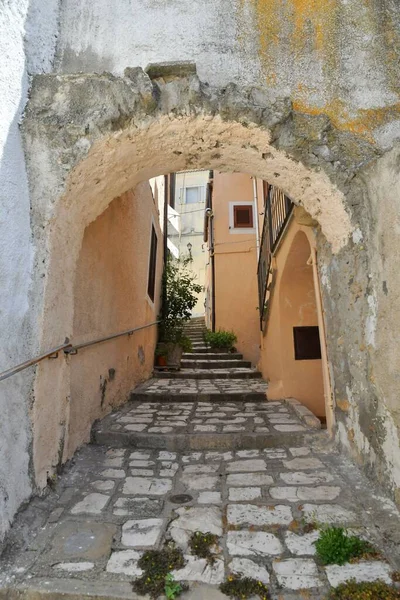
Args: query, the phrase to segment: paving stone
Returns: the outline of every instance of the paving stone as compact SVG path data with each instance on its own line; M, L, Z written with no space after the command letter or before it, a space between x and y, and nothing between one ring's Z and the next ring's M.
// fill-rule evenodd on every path
M81 572L88 571L94 568L94 562L70 562L68 563L59 563L53 566L54 569L69 572Z
M130 469L130 475L135 476L151 477L154 475L154 471L153 470L143 469L138 468L136 469ZM171 476L171 473L169 473L168 476Z
M223 427L223 432L228 433L234 433L238 432L245 431L245 427L236 425L227 425Z
M217 452L211 451L205 453L205 460L206 462L213 461L221 461L226 462L233 459L233 453L229 451L227 452Z
M252 450L241 450L236 452L236 456L239 458L255 458L260 456L260 450L254 449L250 449Z
M199 531L205 533L209 532L219 536L222 536L222 516L221 509L213 506L205 507L181 507L175 510L175 514L178 516L170 525L168 530L173 540L185 551L187 548L192 533Z
M326 574L328 578L330 585L334 587L351 579L353 579L357 582L370 582L372 581L381 580L389 584L392 583L390 575L392 570L389 564L379 561L361 561L354 564L346 564L341 566L337 565L330 565L325 567Z
M147 498L139 498L121 497L116 500L114 506L113 513L118 516L130 516L138 519L157 516L160 514L163 507L163 499Z
M125 471L121 469L105 469L107 470L102 471L101 475L106 478L110 478L121 479L125 477Z
M214 465L198 464L193 464L195 465L189 465L184 467L183 470L184 473L190 473L194 474L201 473L214 473L219 469L219 465L218 464Z
M150 452L148 451L135 451L131 453L129 457L130 460L148 460L150 457Z
M229 524L234 525L248 525L252 526L277 525L289 525L293 518L292 512L290 507L285 505L267 506L259 506L248 504L231 504L227 506L227 519Z
M298 535L292 532L288 531L285 536L285 543L288 549L292 554L297 555L315 555L316 552L315 543L320 537L320 532L316 530L309 533L306 533L302 535Z
M355 525L357 521L356 515L350 510L334 504L325 504L321 505L309 504L304 504L302 507L303 514L307 522L315 522L325 524L348 525Z
M184 486L190 490L213 490L216 486L218 481L218 477L210 475L198 475L194 474L184 473L181 477L180 481Z
M144 431L147 427L149 425L145 424L142 424L137 423L133 424L128 424L124 426L124 429L128 431L139 432L140 432Z
M310 449L306 447L299 447L297 448L289 448L289 450L293 457L301 457L308 456L310 453Z
M139 577L144 573L138 566L138 561L143 553L133 550L124 550L122 551L116 551L112 553L106 567L107 572L127 575L133 577Z
M265 455L267 459L282 459L287 458L287 453L285 449L273 448L268 448L263 450L263 454Z
M169 427L165 426L166 427L152 427L148 429L148 432L151 433L169 433L173 432L173 427Z
M251 460L246 460L234 461L227 464L226 469L228 473L237 472L255 472L264 471L267 469L265 461L261 459L255 459Z
M143 468L152 467L155 463L154 461L148 460L134 460L129 463L129 465L130 467L135 468Z
M184 455L181 457L182 463L186 464L187 463L197 462L202 458L203 454L200 452L192 452L192 453Z
M104 466L107 467L122 467L123 465L123 461L124 461L123 457L117 457L113 458L109 458L104 461Z
M126 450L124 449L112 448L108 450L107 449L106 456L111 457L121 457L125 456L125 454Z
M110 496L98 493L90 493L81 501L76 504L71 510L71 514L78 514L82 513L91 514L100 514L105 507L109 500Z
M100 491L111 491L115 486L115 482L111 480L97 480L92 482L91 481L91 486L95 488Z
M110 554L111 547L117 528L114 524L83 521L65 521L58 526L53 535L51 542L45 555L46 559L53 564L56 562L86 561L95 561Z
M283 465L288 469L295 470L304 470L324 468L323 463L317 458L295 458L288 461L283 461Z
M286 500L293 502L300 500L312 500L316 501L325 500L333 500L337 498L341 492L341 488L332 486L304 487L272 487L269 489L269 493L272 498L282 500Z
M273 568L279 584L284 588L294 590L315 588L322 587L323 583L319 577L317 565L312 559L303 559L298 558L294 559L287 559L273 562Z
M221 493L219 492L205 491L200 493L198 497L198 503L201 504L217 504L217 505L221 504Z
M253 561L249 559L243 558L234 558L229 564L229 569L233 574L237 574L243 577L248 577L262 582L266 584L270 584L270 577L268 572L266 568L257 564Z
M283 425L273 425L273 429L280 432L287 433L304 431L305 429L306 428L302 425L296 424L292 425L287 424Z
M241 488L229 488L229 500L234 501L250 501L261 497L261 488L257 487L245 487Z
M283 547L278 537L271 533L254 531L228 531L227 536L227 545L228 551L231 556L275 556L280 555L283 551Z
M280 477L285 483L295 485L319 484L328 483L334 480L334 477L330 473L326 472L314 472L310 473L298 472L288 472L284 473L280 473Z
M176 460L177 456L175 452L161 451L160 451L158 455L158 459L164 461L172 461Z
M214 425L195 425L194 427L194 431L197 432L201 432L206 433L215 432L217 431L217 427Z
M163 523L163 519L155 518L150 519L136 520L130 520L123 524L122 529L121 545L128 547L152 547L156 545L160 537Z
M64 507L58 507L52 511L47 520L47 523L58 523L64 511Z
M274 482L272 477L264 473L236 473L234 474L229 474L227 477L227 485L234 487L244 486L248 487L251 486L255 486L272 485Z
M172 574L175 580L180 581L197 581L212 585L217 585L223 582L225 578L224 567L224 561L217 558L212 566L204 559L195 557L188 555L190 556L185 556L187 563L182 569L173 571Z
M154 495L159 496L164 495L172 489L172 480L163 478L162 479L141 477L127 477L124 484L123 493L129 495Z

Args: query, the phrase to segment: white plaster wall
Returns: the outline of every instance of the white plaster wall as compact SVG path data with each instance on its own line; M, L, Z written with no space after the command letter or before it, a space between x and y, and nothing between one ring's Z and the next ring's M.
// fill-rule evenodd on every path
M18 125L27 99L29 79L28 72L43 72L51 68L55 45L58 13L58 0L4 0L0 5L0 238L0 372L28 358L34 350L34 314L29 312L29 293L34 255L34 249L31 241L29 192L22 144ZM19 506L31 493L29 474L29 450L30 442L29 399L33 372L26 371L0 383L0 543L3 538L11 520Z
M117 6L114 0L63 0L61 11L61 23L58 53L58 69L62 72L102 72L106 70L120 75L127 66L140 66L144 68L151 62L180 61L196 61L200 79L215 85L223 85L233 81L244 83L253 83L259 80L260 66L256 51L257 41L251 33L251 23L241 0L231 0L227 11L227 0L204 0L200 2L184 0L170 0L162 2L158 0L118 0ZM249 30L249 36L244 34Z

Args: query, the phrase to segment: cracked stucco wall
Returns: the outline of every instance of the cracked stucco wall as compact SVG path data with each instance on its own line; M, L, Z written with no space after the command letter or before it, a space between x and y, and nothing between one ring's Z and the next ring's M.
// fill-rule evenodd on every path
M57 30L58 0L8 0L0 4L0 112L0 346L0 372L30 357L35 347L35 334L30 311L30 289L33 266L34 247L30 227L30 199L21 138L18 125L28 96L29 74L48 71L52 68ZM30 495L32 487L29 472L31 434L28 413L33 372L25 372L0 383L0 543L20 503Z

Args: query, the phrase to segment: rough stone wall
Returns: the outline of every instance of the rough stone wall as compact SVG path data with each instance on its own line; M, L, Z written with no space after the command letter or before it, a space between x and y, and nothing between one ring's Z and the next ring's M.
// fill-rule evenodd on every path
M54 53L57 28L58 0L8 0L0 4L0 153L0 365L1 371L29 358L36 347L34 325L31 318L29 297L34 255L30 226L30 202L22 143L18 126L27 99L30 73L38 73L49 70ZM31 489L29 474L29 448L31 439L28 413L33 372L28 371L0 383L0 543L18 506L29 496Z
M126 67L134 64L144 68L151 62L192 60L196 62L200 79L212 85L224 86L232 82L242 85L266 86L274 98L290 97L299 111L309 114L327 114L337 126L349 131L366 134L385 147L389 147L392 140L400 135L400 104L398 78L398 66L400 58L400 12L397 0L252 0L207 0L201 3L172 0L163 3L144 0L119 0L117 11L113 0L64 0L62 8L57 68L61 73L110 71L121 75Z

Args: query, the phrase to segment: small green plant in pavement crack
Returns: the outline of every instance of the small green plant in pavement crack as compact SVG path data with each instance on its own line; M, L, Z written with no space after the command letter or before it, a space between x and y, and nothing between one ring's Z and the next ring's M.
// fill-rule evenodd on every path
M400 590L391 585L386 584L382 581L368 582L357 583L355 580L351 580L331 590L324 600L400 600Z
M184 586L174 581L171 571L183 568L185 563L182 551L171 544L167 544L160 550L153 550L145 552L139 560L138 565L143 572L142 576L133 582L133 590L140 595L144 595L148 594L152 599L156 599L167 593L167 588L170 594L167 598L175 599L184 589Z
M344 563L361 558L378 558L379 554L370 543L353 535L348 535L344 528L332 526L321 530L320 536L315 545L318 559L325 565L332 564L344 565Z
M183 589L182 585L178 582L176 582L172 574L173 573L168 573L165 578L165 587L164 589L167 600L173 600L177 597L182 593Z

